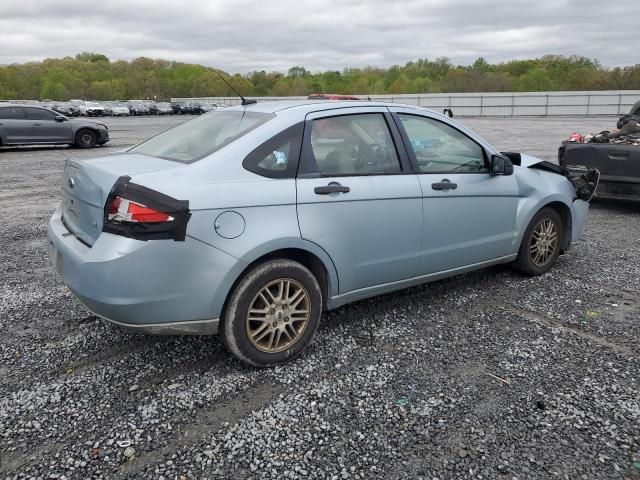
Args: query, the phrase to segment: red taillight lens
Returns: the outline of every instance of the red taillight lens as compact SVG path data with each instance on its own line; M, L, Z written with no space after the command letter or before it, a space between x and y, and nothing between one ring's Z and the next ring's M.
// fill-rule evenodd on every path
M108 220L147 223L161 223L175 220L172 216L166 213L155 210L139 203L117 196L107 205L107 212Z

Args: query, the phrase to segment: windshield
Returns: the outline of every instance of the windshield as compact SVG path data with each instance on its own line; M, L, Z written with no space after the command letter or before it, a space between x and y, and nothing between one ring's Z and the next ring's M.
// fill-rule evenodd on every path
M199 160L241 137L247 133L270 119L274 115L264 113L241 111L214 112L179 125L129 149L130 153L137 153L185 163L191 163Z

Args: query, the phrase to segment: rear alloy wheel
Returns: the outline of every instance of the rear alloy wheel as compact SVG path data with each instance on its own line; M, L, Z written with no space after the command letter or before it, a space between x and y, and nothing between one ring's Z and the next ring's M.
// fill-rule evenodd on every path
M278 259L259 265L245 275L231 295L225 313L221 330L222 339L228 350L239 359L248 364L256 366L269 366L287 361L301 353L310 343L320 321L322 305L322 295L318 281L310 271L300 263L285 259Z
M545 208L536 214L530 223L525 232L515 265L519 270L526 274L533 276L540 275L548 271L556 261L560 253L564 240L564 230L562 221L557 211L551 208Z
M97 142L97 138L96 133L88 129L84 129L79 131L76 135L75 144L80 148L91 148L95 146Z

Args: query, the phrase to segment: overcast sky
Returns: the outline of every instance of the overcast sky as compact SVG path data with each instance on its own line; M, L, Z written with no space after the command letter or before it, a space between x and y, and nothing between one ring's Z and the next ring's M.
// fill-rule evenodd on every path
M640 1L549 0L410 0L395 3L388 0L328 0L320 1L286 0L240 0L225 2L213 0L102 0L91 2L72 0L0 0L0 65L74 55L82 51L102 53L113 59L130 59L141 56L197 63L218 67L232 73L256 70L283 71L296 64L314 71L339 70L348 66L388 66L422 58L448 57L456 64L470 64L480 55L492 63L513 59L530 58L546 54L575 54L598 59L608 67L639 64L638 29L640 18Z

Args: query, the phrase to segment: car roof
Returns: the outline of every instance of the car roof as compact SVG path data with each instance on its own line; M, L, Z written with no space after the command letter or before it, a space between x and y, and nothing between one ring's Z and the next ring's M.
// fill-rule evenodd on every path
M414 105L398 104L388 102L370 101L365 100L361 101L347 100L291 100L264 102L260 102L243 106L237 105L229 108L237 110L245 109L248 111L252 111L264 113L277 113L286 110L296 110L303 114L319 111L329 110L341 108L368 107L397 107L414 108L424 110L423 108Z
M45 107L44 107L40 104L20 103L0 103L0 107L30 107L47 110L51 110L49 108Z

